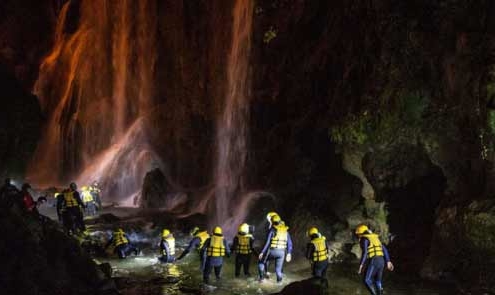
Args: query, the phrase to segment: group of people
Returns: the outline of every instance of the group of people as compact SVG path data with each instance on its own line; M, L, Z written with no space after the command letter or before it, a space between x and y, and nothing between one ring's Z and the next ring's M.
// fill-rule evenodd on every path
M214 271L216 279L220 280L224 257L230 257L231 253L235 253L235 278L239 277L242 269L245 276L250 276L250 263L252 254L258 257L258 279L261 284L268 276L268 267L270 263L274 263L277 283L283 282L283 263L291 261L293 246L288 227L277 213L271 212L266 216L270 227L263 247L258 254L253 246L254 238L247 223L241 224L238 228L238 232L230 245L223 236L222 227L216 226L211 234L206 231L196 227L190 232L192 238L187 246L179 256L175 259L175 238L169 229L163 229L160 244L160 255L159 260L164 263L172 263L183 258L191 252L196 250L199 255L200 267L203 273L203 283L208 284L210 280L210 274ZM392 272L394 268L386 247L380 240L378 235L374 233L365 225L360 225L355 229L355 234L359 239L362 255L358 271L359 275L364 273L364 282L371 295L383 295L382 276L385 267ZM312 264L312 276L320 278L325 278L330 259L329 245L326 239L316 227L310 227L307 231L308 240L305 256ZM135 247L131 246L128 242L124 248L127 252L137 251ZM118 254L121 259L126 256Z
M77 183L70 183L69 187L54 195L56 202L56 208L58 219L63 224L64 228L68 234L73 234L79 232L84 233L86 229L84 222L83 216L95 216L97 209L101 208L100 190L96 181L91 187L83 186L80 194L78 190Z
M67 233L72 234L85 231L85 226L83 216L91 216L95 215L98 208L101 208L100 190L96 181L90 187L84 186L80 194L75 183L71 183L68 188L54 194L58 219L62 224ZM24 212L43 218L38 211L39 205L48 201L46 196L40 196L35 200L32 195L32 186L28 183L24 183L19 190L8 177L0 189L0 206L7 208L17 205L22 208Z
M40 196L36 201L33 197L30 191L32 186L28 183L24 183L21 187L20 191L12 182L10 178L6 178L4 184L0 189L0 206L6 209L10 209L14 206L16 206L26 213L39 217L38 206L42 203L47 201L46 196Z

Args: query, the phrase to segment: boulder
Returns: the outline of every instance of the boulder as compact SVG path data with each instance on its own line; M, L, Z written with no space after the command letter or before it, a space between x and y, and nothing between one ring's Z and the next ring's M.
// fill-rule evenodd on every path
M321 295L328 294L328 280L320 278L311 278L305 280L291 283L282 289L279 293L274 294L287 295L298 295L302 294L309 295Z

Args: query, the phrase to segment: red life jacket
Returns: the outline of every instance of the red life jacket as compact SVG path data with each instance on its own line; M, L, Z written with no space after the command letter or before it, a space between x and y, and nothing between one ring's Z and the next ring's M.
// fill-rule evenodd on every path
M33 197L28 193L25 193L23 197L23 202L26 209L26 210L31 211L35 208L36 204L34 201Z

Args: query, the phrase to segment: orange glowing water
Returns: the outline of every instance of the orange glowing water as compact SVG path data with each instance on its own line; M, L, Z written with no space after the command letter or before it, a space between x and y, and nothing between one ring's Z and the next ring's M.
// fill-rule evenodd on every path
M244 191L244 179L247 151L247 132L250 89L249 68L249 59L251 47L252 20L253 14L253 2L249 0L237 0L233 12L232 44L227 65L227 89L224 110L217 123L217 164L215 172L215 219L211 221L211 225L222 225L229 230L237 226L237 222L242 222L247 210L236 210L236 208L245 208L246 199L240 199ZM242 200L243 206L239 205Z
M39 76L34 91L39 97L47 118L47 122L30 167L28 178L38 185L60 185L81 175L80 179L84 181L99 179L111 187L120 187L111 191L113 199L121 199L136 193L140 188L144 173L159 161L148 144L143 119L152 104L154 75L157 56L156 36L157 28L156 2L151 0L134 1L130 0L110 1L93 1L67 2L61 10L57 23L53 48L40 67Z

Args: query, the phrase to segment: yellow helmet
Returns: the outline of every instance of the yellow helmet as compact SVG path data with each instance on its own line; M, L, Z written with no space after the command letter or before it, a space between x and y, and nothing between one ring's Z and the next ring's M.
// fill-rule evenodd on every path
M358 226L357 227L355 231L356 236L357 235L361 235L365 233L367 231L369 231L369 229L366 225L362 224Z
M121 228L119 228L115 231L118 232L124 233L124 230Z
M214 228L213 234L220 235L222 235L222 229L218 226Z
M267 221L270 222L271 222L272 217L276 215L278 215L278 213L274 212L269 212L266 217Z
M191 230L190 234L191 236L195 236L200 230L199 227L195 227Z
M240 225L238 229L238 232L241 233L247 234L249 231L249 225L246 223L244 223Z
M166 237L170 235L170 231L167 229L163 229L162 236L162 237Z
M278 215L273 215L271 218L271 222L274 223L280 223L281 221L281 219L279 215L277 214Z
M87 191L88 189L88 187L86 186L82 186L81 189L83 191Z
M310 237L315 234L318 234L319 232L317 228L316 227L313 227L309 228L307 232L307 236Z

